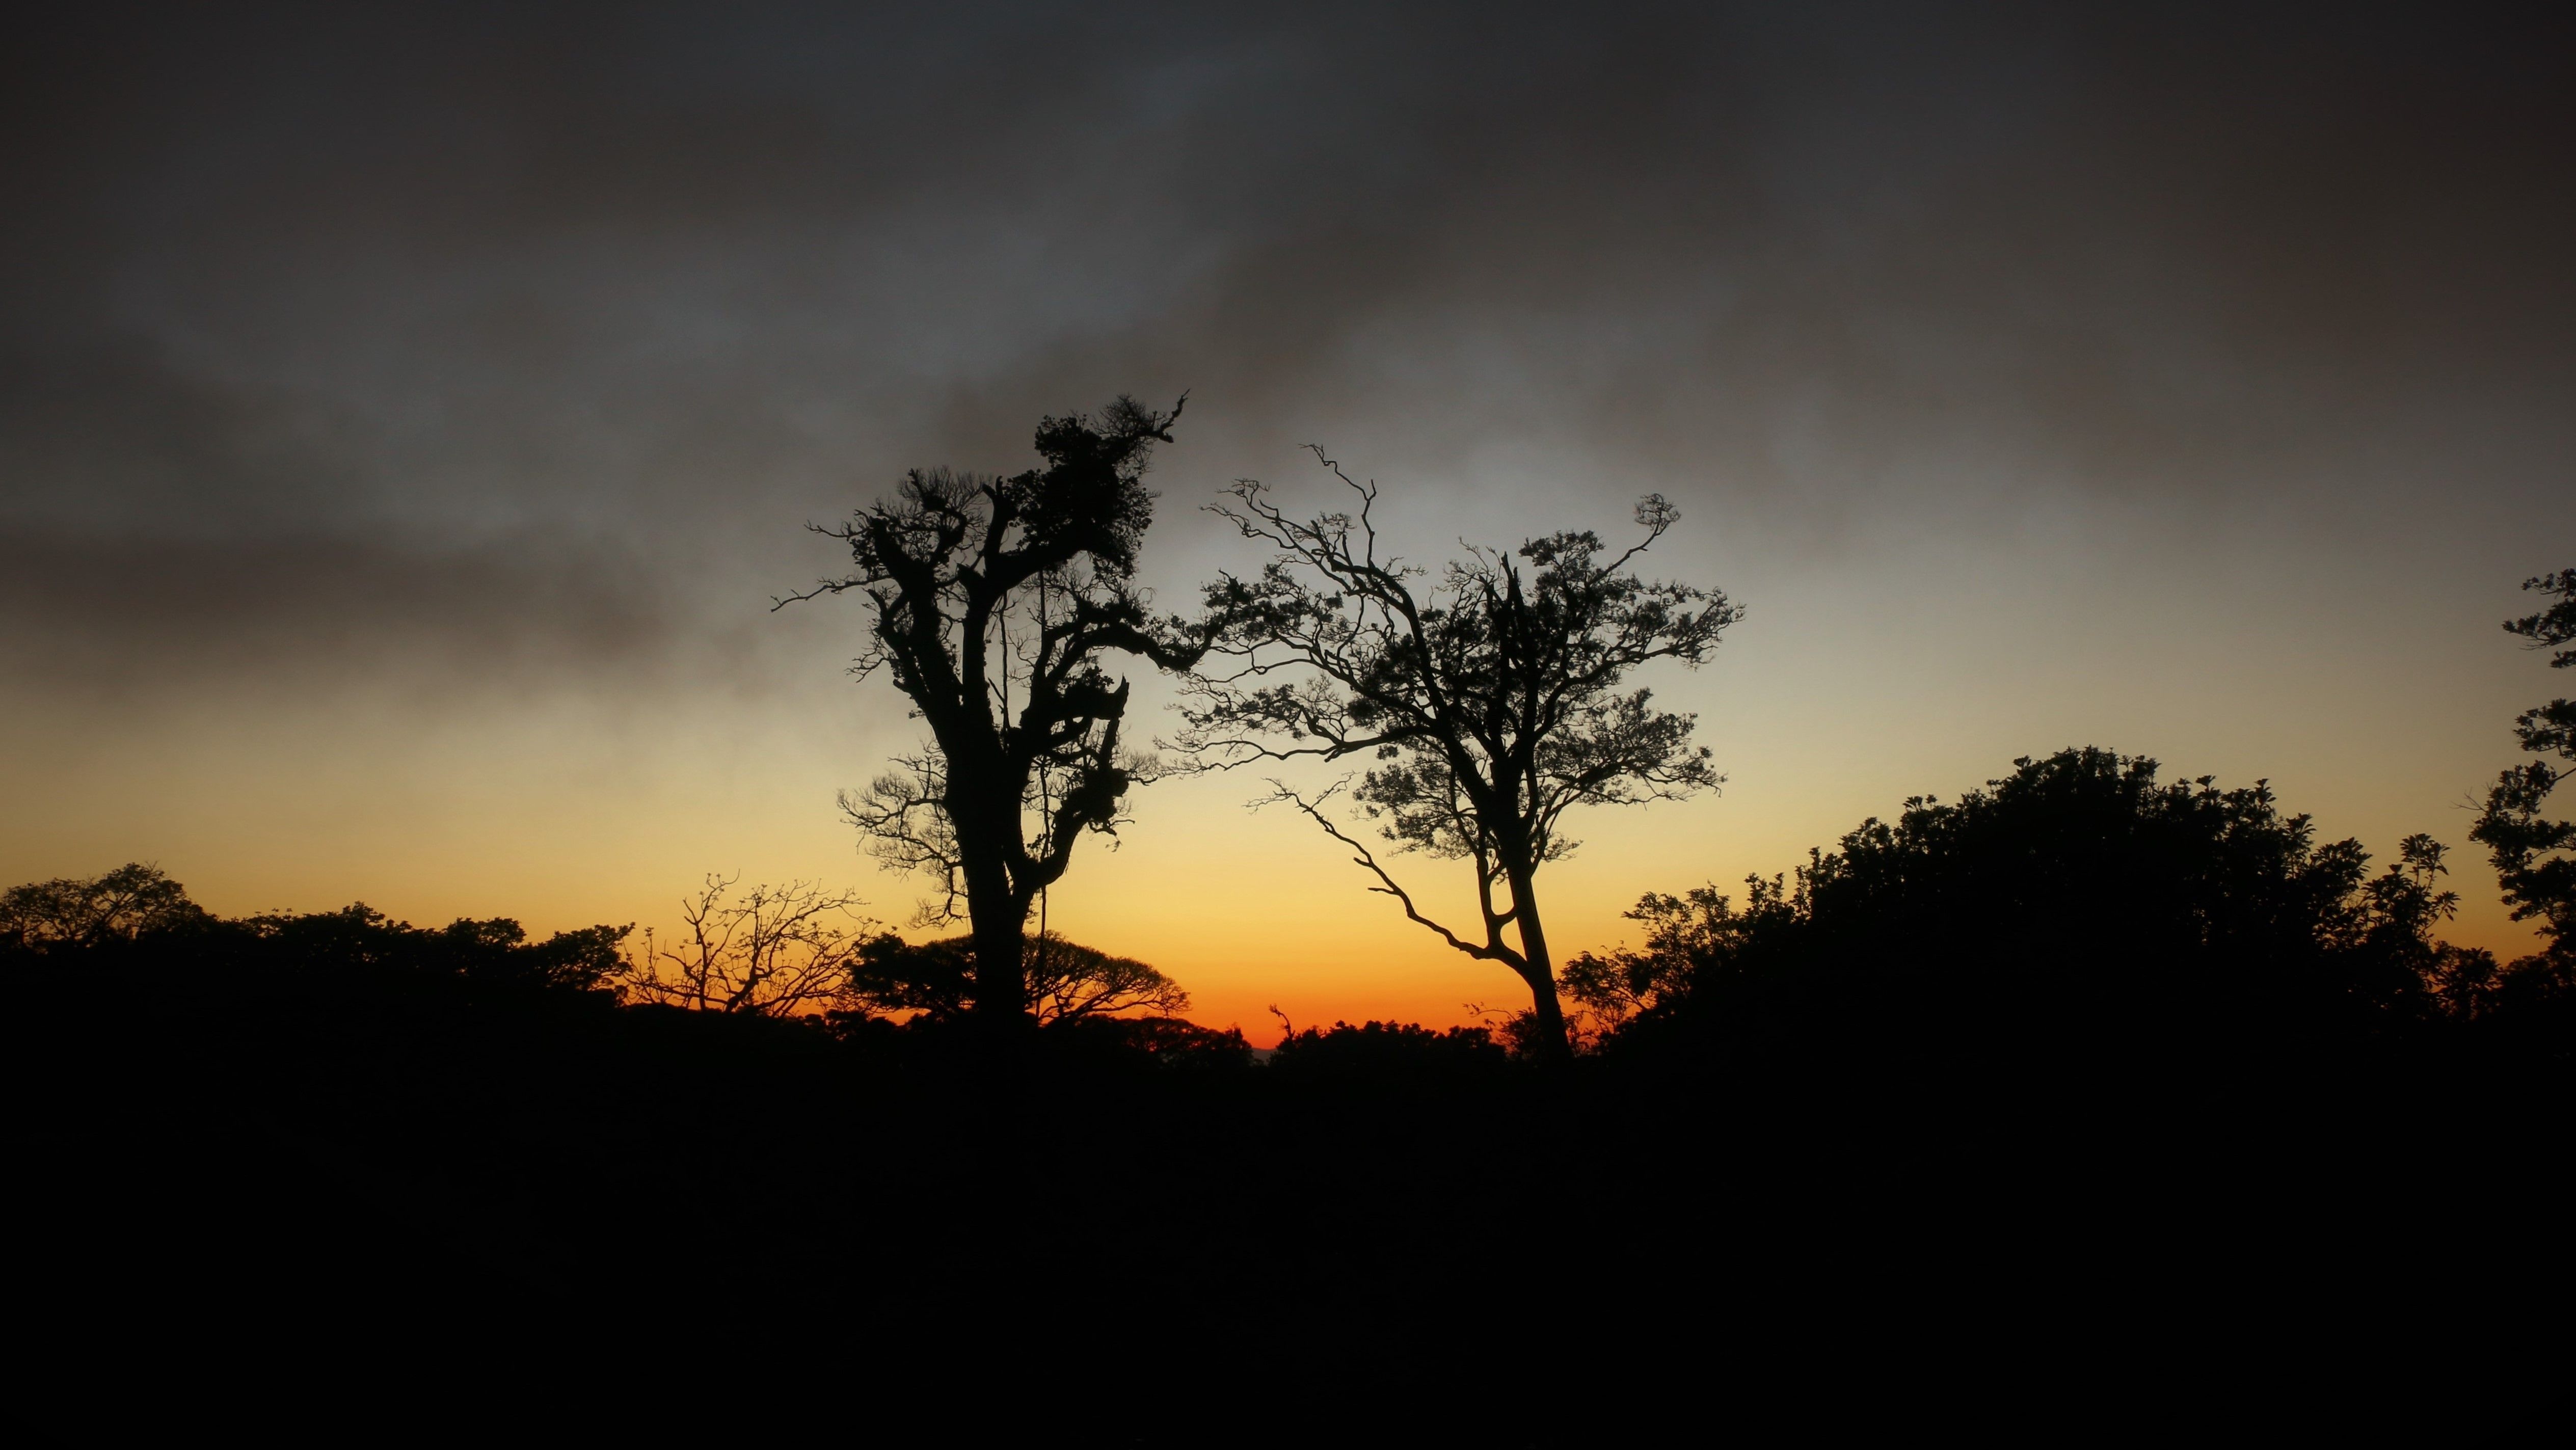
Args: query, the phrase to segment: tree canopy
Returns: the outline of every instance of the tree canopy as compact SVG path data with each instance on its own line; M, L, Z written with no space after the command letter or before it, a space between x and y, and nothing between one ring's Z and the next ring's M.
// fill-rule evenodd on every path
M2576 853L2576 822L2552 819L2545 813L2547 799L2572 768L2550 761L2576 762L2576 701L2560 698L2522 712L2514 728L2523 750L2540 757L2502 772L2490 791L2470 836L2488 849L2514 919L2539 921L2563 970L2576 969ZM2576 666L2576 568L2528 579L2522 588L2557 597L2547 609L2504 623L2506 631L2531 641L2532 647L2553 650L2551 668Z
M30 948L85 945L193 923L205 915L187 896L183 886L149 863L129 863L91 878L60 878L15 886L0 894L0 942Z
M1138 1011L1161 1017L1175 1017L1190 1010L1190 994L1167 976L1144 962L1077 944L1049 931L1027 941L1024 948L1024 994L1041 1026ZM962 937L916 944L887 933L865 944L852 964L851 995L867 1008L888 1013L917 1013L939 1021L961 1017L971 1010L984 978L975 969L974 940Z
M2318 841L2310 817L2282 813L2268 783L2223 789L2210 778L2162 783L2156 761L2088 747L2017 761L2013 772L1950 803L1915 797L1894 821L1867 820L1788 877L1752 878L1743 905L1711 888L1645 898L1631 915L1650 929L1644 947L1580 961L1567 975L1577 997L1615 1019L1635 1015L1649 1037L1678 1025L1744 1046L1778 1031L1809 1039L1816 1031L1911 1052L2096 1051L2158 1042L2169 1051L2280 1051L2401 1034L2441 1011L2445 983L2491 972L2491 958L2438 944L2429 934L2457 900L2439 887L2444 851L2428 837L2409 838L2397 863L2374 876L2359 841Z

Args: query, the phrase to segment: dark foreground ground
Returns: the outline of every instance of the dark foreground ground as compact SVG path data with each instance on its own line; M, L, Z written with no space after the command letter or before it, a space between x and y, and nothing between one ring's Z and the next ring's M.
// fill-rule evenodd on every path
M791 1025L611 1008L598 999L240 1002L217 991L100 1013L43 984L12 1018L19 1166L20 1420L97 1435L156 1419L389 1432L450 1417L604 1411L814 1420L857 1438L1012 1432L1143 1443L1325 1438L1544 1443L1942 1435L2058 1443L2134 1437L2459 1444L2526 1433L2567 1382L2571 1248L2565 1073L2475 1057L2331 1061L2186 1080L2057 1053L2044 1062L1786 1054L1758 1064L1581 1062L1571 1070L1393 1060L1322 1070L1169 1066L1114 1051L1043 1046L1007 1070L935 1034L838 1040Z

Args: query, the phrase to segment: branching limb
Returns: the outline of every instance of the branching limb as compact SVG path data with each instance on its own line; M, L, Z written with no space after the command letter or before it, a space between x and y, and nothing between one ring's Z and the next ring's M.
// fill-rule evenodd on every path
M1348 782L1336 783L1312 801L1274 778L1270 781L1274 792L1253 802L1254 808L1275 803L1288 803L1309 817L1332 838L1352 851L1354 863L1374 874L1380 884L1369 890L1396 898L1408 918L1435 933L1454 948L1476 959L1502 962L1518 970L1525 966L1524 958L1497 938L1482 944L1472 943L1421 911L1407 890L1385 870L1366 845L1348 835L1320 808L1331 796L1344 790Z

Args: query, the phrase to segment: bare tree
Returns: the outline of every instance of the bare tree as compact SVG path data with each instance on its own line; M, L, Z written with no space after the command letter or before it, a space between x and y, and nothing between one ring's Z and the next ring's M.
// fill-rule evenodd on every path
M1384 552L1371 516L1378 488L1355 482L1318 447L1315 458L1358 498L1357 510L1297 520L1272 503L1262 483L1241 480L1216 511L1274 554L1255 581L1227 577L1207 590L1211 618L1222 630L1210 652L1231 664L1193 674L1179 744L1202 767L1227 768L1258 760L1373 758L1377 766L1310 795L1274 780L1270 801L1293 805L1344 846L1411 918L1469 956L1509 966L1533 993L1533 1046L1544 1056L1570 1050L1534 879L1541 867L1576 848L1559 826L1571 808L1675 799L1722 782L1690 738L1695 716L1653 710L1648 690L1620 691L1629 672L1658 659L1702 664L1740 611L1718 592L1637 577L1628 566L1675 522L1678 512L1659 495L1648 495L1634 511L1645 537L1613 558L1593 532L1558 532L1509 552L1471 546L1431 584L1426 570ZM1471 862L1481 929L1461 933L1426 914L1369 847L1344 829L1326 808L1346 792L1394 847Z
M755 885L736 894L737 877L710 875L701 889L680 905L687 932L665 947L648 934L645 952L627 960L618 980L621 998L632 1003L657 1003L691 1010L784 1017L814 1014L850 999L852 964L875 923L855 911L862 901L850 891L825 891L819 884Z
M970 920L977 965L976 1012L995 1025L1026 1022L1032 1003L1022 964L1027 918L1043 892L1063 875L1082 833L1115 834L1127 790L1153 773L1152 758L1120 749L1129 683L1111 679L1101 661L1119 652L1182 670L1199 660L1208 632L1155 617L1131 578L1154 500L1140 478L1182 408L1155 413L1122 396L1099 416L1043 419L1034 443L1046 466L1003 479L934 469L910 472L896 497L822 531L850 548L854 571L784 601L855 592L871 607L869 643L854 665L861 678L883 668L929 727L930 741L864 790L843 795L843 809L885 861L931 874L941 885L923 920Z

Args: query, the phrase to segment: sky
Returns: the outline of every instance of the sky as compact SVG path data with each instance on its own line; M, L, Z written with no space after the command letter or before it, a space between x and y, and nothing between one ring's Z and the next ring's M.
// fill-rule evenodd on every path
M851 681L857 601L769 607L844 562L803 525L846 517L919 464L1016 472L1039 415L1188 393L1141 572L1168 605L1256 557L1202 506L1241 476L1325 507L1308 442L1382 485L1385 531L1414 558L1575 527L1621 535L1642 492L1680 505L1652 571L1725 591L1747 611L1706 668L1643 677L1715 752L1722 793L1572 822L1583 849L1542 878L1560 952L1631 941L1637 895L1780 870L1914 793L1959 794L2027 755L2090 742L2250 784L2385 858L2416 830L2458 847L2459 942L2523 950L2466 835L2469 798L2515 759L2511 717L2564 685L2496 625L2533 607L2519 580L2576 563L2576 32L2533 7L1597 6L23 7L0 64L0 882L156 861L218 912L372 905L406 918L663 923L706 872L854 887L898 923L926 889L869 861L833 803L921 733L885 680ZM1211 1025L1396 1017L1446 1024L1513 1003L1516 981L1415 929L1306 821L1245 809L1260 781L1221 775L1152 785L1116 844L1087 843L1049 902L1050 925L1181 979ZM1464 907L1463 867L1412 860L1427 901ZM1172 729L1168 688L1139 672L1134 733Z

